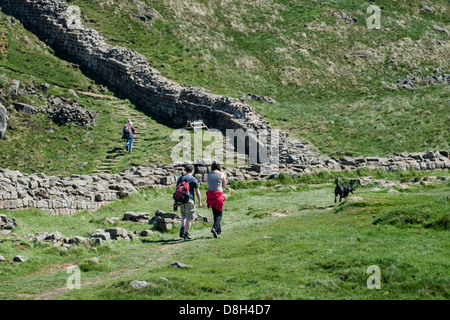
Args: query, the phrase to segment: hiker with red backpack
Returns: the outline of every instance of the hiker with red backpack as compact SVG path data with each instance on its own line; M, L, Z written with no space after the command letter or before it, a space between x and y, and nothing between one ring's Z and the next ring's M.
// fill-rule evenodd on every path
M185 240L190 240L194 238L189 233L192 222L195 218L195 194L198 199L198 207L202 209L201 197L199 189L199 183L197 179L193 176L194 172L194 166L190 164L185 167L186 173L180 177L177 182L177 186L174 195L173 193L174 205L174 210L176 210L178 206L180 207L181 217L181 225L180 232L179 236Z
M123 134L122 139L125 140L126 140L126 152L127 150L130 154L132 152L133 140L133 134L137 133L136 132L135 127L134 129L133 124L130 119L129 119L127 123L124 125L123 130Z

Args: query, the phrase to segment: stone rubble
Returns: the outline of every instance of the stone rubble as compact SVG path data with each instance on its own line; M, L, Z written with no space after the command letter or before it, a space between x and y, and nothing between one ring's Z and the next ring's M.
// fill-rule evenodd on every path
M0 229L10 230L14 229L17 225L15 221L15 219L8 218L6 215L2 214L0 214Z
M158 231L165 232L171 230L174 225L179 225L181 222L181 217L174 213L169 213L159 210L155 211L155 216L150 219L149 224L153 224L156 228Z
M404 89L411 90L412 90L417 86L421 84L430 84L435 85L446 84L450 84L450 74L439 74L437 75L436 75L424 77L420 75L415 76L411 75L408 76L404 79L398 79L397 82L397 86Z
M53 107L48 109L47 111L49 118L52 118L53 122L59 125L62 125L70 123L75 123L81 126L89 126L96 123L98 119L97 115L94 111L89 109L85 106L79 104L75 101L58 96L56 96L51 98L51 102L53 105Z

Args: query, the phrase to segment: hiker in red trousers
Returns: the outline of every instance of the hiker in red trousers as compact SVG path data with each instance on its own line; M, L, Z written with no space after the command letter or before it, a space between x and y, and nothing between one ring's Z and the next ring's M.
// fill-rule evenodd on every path
M220 224L222 217L223 208L225 203L225 196L222 189L226 187L227 182L225 174L221 170L221 165L215 162L212 163L211 170L208 174L208 190L206 194L207 198L207 204L208 208L212 207L213 214L214 218L214 224L211 230L215 238L221 233L221 229Z

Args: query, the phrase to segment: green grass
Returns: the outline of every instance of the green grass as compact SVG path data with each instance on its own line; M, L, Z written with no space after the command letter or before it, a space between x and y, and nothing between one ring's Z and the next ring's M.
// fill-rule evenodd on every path
M2 54L0 58L0 73L5 75L11 79L17 79L22 81L22 84L33 83L37 85L41 85L47 83L61 87L74 89L87 90L93 83L93 81L84 76L78 68L74 68L71 63L55 57L53 50L43 43L38 40L37 36L26 30L18 20L13 24L10 23L10 17L1 13L0 32L6 33L6 45L7 53ZM6 94L10 92L3 92Z
M63 299L392 299L449 299L448 231L448 202L449 186L444 184L418 185L405 192L393 193L385 191L373 192L370 186L358 188L354 196L359 198L334 206L333 184L309 184L301 185L277 181L276 186L252 186L242 189L234 186L226 203L223 222L223 235L214 240L209 231L210 224L200 223L193 226L195 240L186 242L178 239L177 228L168 233L156 233L150 237L130 242L121 241L108 243L94 251L81 246L66 252L54 247L3 237L0 253L9 259L16 254L26 255L30 260L22 264L0 263L0 298L17 299L29 299L40 297ZM96 229L108 227L105 217L120 216L127 210L154 212L158 209L170 211L170 195L173 190L153 189L136 194L107 206L94 213L82 212L69 217L55 216L36 210L7 212L8 216L15 218L19 226L15 231L20 239L26 233L57 230L68 236L78 235L85 236ZM429 219L419 225L402 219L393 223L387 218L380 224L376 219L393 210L408 210L418 205L429 213ZM59 291L53 295L43 294L65 286L68 275L64 268L77 263L81 268L82 290ZM369 290L366 286L368 275L365 270L372 265L378 265L381 270L381 290ZM131 280L144 280L152 283L151 287L137 291L127 285ZM118 221L116 225L138 231L149 229L148 225ZM442 228L431 228L426 225L445 214L447 224ZM193 267L188 269L174 269L169 265L173 261L180 261ZM212 217L210 210L203 208L196 211L202 215ZM91 257L98 257L100 264L91 263ZM275 218L270 213L279 213L287 216ZM28 249L17 246L22 241Z
M19 170L25 173L43 172L55 175L86 174L92 173L99 164L109 155L115 155L119 149L125 154L114 168L112 172L118 172L129 168L133 165L151 165L170 162L170 150L175 144L170 138L173 129L157 122L144 114L128 101L121 101L130 112L144 115L146 130L135 121L136 130L142 131L139 143L139 149L136 148L132 154L125 153L125 142L121 140L122 132L122 127L128 118L119 113L114 106L108 103L108 99L98 99L80 96L78 100L96 112L98 116L98 123L89 127L81 127L74 124L59 126L54 123L43 113L32 116L11 109L9 115L11 119L6 136L0 142L0 148L5 151L0 153L0 159L3 168ZM59 94L68 95L65 91L59 90ZM34 152L29 152L31 147ZM54 133L49 133L50 129Z

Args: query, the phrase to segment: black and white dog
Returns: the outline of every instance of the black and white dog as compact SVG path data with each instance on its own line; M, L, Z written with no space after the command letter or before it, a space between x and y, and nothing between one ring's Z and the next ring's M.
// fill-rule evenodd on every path
M334 200L335 204L337 199L336 199L339 194L340 197L339 202L341 202L342 198L347 198L350 192L353 194L353 190L354 191L356 190L351 186L347 186L339 185L338 183L338 179L336 176L335 181L336 186L335 189L335 202Z

